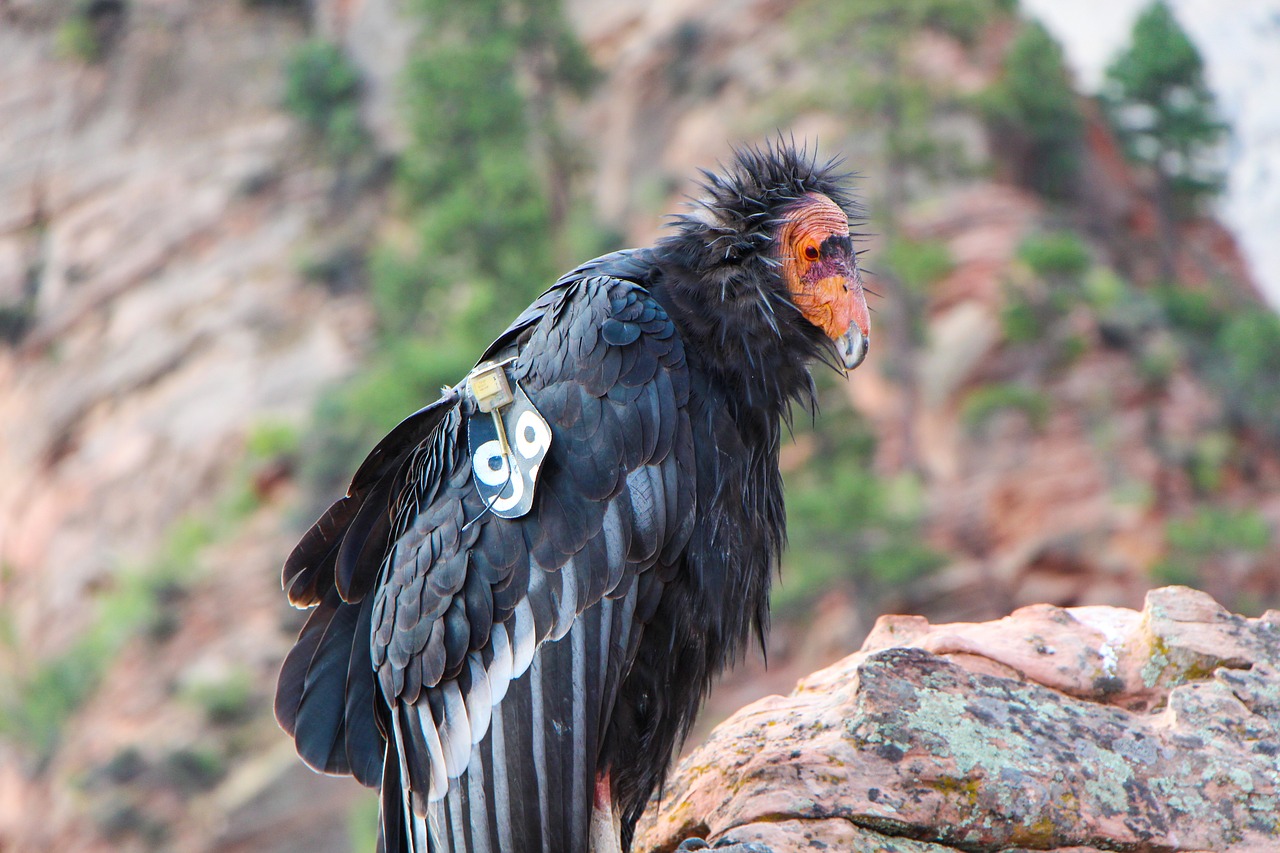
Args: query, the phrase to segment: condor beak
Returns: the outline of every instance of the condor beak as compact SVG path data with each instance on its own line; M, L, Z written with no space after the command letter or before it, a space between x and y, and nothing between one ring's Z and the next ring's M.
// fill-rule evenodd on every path
M835 340L836 348L845 369L852 370L860 365L866 357L869 347L869 338L859 327L855 321L849 327L845 334Z
M843 290L847 294L843 310L836 313L837 323L835 330L840 331L844 321L848 323L839 336L833 336L838 354L846 371L851 371L860 365L866 357L869 347L870 315L860 277L855 268L854 273L843 281Z
M823 330L832 342L842 364L846 371L852 370L861 364L866 356L869 345L870 316L861 282L855 268L851 274L827 275L815 281L802 283L801 288L793 292L793 298L806 319Z

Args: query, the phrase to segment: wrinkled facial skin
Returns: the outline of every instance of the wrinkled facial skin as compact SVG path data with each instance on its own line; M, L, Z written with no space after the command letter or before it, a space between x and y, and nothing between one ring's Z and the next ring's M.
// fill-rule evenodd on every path
M869 313L851 242L847 216L833 201L815 192L803 198L784 215L785 221L779 233L778 250L784 277L792 299L805 318L825 332L834 342L846 369L853 369L864 359L869 341Z

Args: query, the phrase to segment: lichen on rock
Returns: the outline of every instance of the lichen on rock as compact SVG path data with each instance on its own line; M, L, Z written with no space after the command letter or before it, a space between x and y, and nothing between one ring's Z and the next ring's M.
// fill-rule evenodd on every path
M1280 614L1251 619L1229 613L1204 593L1173 586L1148 593L1144 609L1027 607L993 623L932 626L917 617L883 617L860 651L802 680L790 697L771 696L739 711L681 764L643 829L636 849L667 851L692 832L769 844L776 853L816 849L930 851L1086 850L1235 851L1275 850L1280 831Z

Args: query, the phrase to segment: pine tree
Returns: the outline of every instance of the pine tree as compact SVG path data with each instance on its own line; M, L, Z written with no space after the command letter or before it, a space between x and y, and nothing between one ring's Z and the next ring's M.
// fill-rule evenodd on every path
M885 233L891 236L899 216L909 199L908 184L912 174L946 172L950 152L940 143L935 120L945 111L945 98L912 70L910 53L925 29L946 34L967 45L975 41L988 19L1009 12L1008 0L859 0L855 2L825 0L811 4L803 22L814 48L831 68L848 67L848 77L832 88L838 101L832 106L867 118L878 135L883 153L883 196L872 205Z
M1156 180L1156 201L1167 221L1193 216L1203 200L1222 191L1226 179L1215 160L1215 149L1230 129L1216 115L1214 99L1205 82L1202 58L1165 3L1159 0L1143 11L1133 27L1130 47L1116 58L1108 69L1102 99L1111 122L1129 158L1150 168Z
M357 464L365 449L399 419L466 375L478 353L572 260L564 250L571 163L559 129L558 100L586 92L596 73L565 20L559 0L412 0L406 8L422 24L404 73L403 114L409 139L398 163L399 221L372 255L369 284L380 337L364 371L321 402L321 432L308 476L317 483L338 483Z
M908 273L947 266L946 257L928 256L926 247L903 239L898 224L911 198L911 189L921 176L935 177L966 169L960 147L949 143L940 126L947 113L959 107L955 94L915 73L913 54L926 30L945 35L968 47L976 43L989 21L1010 13L1014 4L1006 0L815 0L802 10L802 31L825 78L819 97L855 122L863 121L866 132L877 139L883 160L874 167L881 177L881 192L872 194L870 209L875 227L888 247L883 256L890 262L877 272L895 294L892 307L878 321L897 356L887 368L902 378L916 371L916 357L924 345L926 294L922 280ZM902 468L917 469L914 451L915 393L907 393L902 410Z
M1010 150L1019 182L1051 197L1061 198L1068 195L1078 172L1084 123L1066 67L1061 47L1040 23L1030 22L1024 26L1011 44L1004 58L1001 78L984 94L981 103L997 145Z

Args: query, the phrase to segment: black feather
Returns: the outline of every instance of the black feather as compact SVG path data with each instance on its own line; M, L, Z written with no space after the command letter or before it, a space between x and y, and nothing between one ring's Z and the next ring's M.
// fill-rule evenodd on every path
M317 607L281 670L275 712L309 764L383 785L381 842L386 850L469 848L585 853L595 779L608 772L626 851L637 819L657 789L714 676L741 654L752 631L765 633L770 576L786 537L778 462L781 423L795 403L812 409L811 363L832 358L831 342L793 306L778 268L777 231L801 197L821 193L859 219L837 167L781 141L738 151L727 170L705 173L701 197L654 248L615 253L579 266L537 299L482 355L485 360L516 359L510 371L553 430L530 513L516 520L490 514L473 486L465 423L476 407L454 389L392 430L358 470L347 493L305 535L284 566L283 581L294 604ZM409 779L411 812L404 812L403 777ZM427 813L444 836L428 840Z
M349 523L337 551L335 569L335 584L340 595L349 603L357 603L373 585L387 545L390 517L388 505L393 489L392 478L385 478L369 491L368 497Z
M350 773L345 741L347 681L355 629L359 619L359 607L339 603L334 606L332 617L327 622L305 676L296 717L295 739L300 757L313 768L328 773Z
M366 787L376 787L380 784L386 743L384 734L377 721L380 700L376 692L377 685L371 660L369 642L371 603L366 602L360 606L360 613L351 638L350 658L347 675L346 698L344 713L346 758L353 776Z
M290 603L297 607L309 607L318 604L335 581L333 571L338 551L347 527L360 509L361 503L357 497L345 496L334 503L311 527L286 559L282 573L282 585L287 590Z
M336 610L336 604L331 597L328 601L323 602L312 611L300 632L297 641L284 660L278 679L274 708L276 719L283 729L292 736L296 734L297 716L307 672L321 639Z

